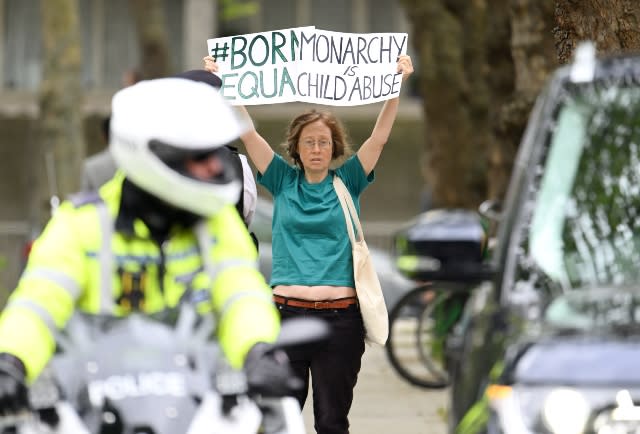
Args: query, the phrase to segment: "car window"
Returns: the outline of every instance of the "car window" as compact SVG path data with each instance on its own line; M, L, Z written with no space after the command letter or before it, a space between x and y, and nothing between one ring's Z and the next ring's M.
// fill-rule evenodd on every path
M629 284L640 280L640 176L640 88L600 83L570 90L558 109L554 124L550 128L549 148L535 169L539 174L531 190L533 199L526 206L530 208L526 235L521 237L519 249L521 256L517 279L526 279L536 287L552 293L587 287Z
M566 277L562 256L564 249L562 242L565 228L565 205L571 201L571 188L575 184L578 166L584 148L586 127L585 107L573 102L566 105L560 112L556 129L552 139L546 167L543 175L530 228L530 249L532 258L546 274L555 280L565 283Z

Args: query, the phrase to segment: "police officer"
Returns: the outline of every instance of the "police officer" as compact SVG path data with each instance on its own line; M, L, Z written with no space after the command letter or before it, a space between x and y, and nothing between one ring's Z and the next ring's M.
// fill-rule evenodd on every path
M0 414L12 414L27 408L26 384L38 376L54 352L56 329L63 328L76 309L89 313L123 316L134 311L152 314L177 305L186 292L200 301L199 310L217 313L217 339L230 364L237 368L244 367L250 382L269 382L271 377L286 384L290 372L287 364L265 349L275 340L279 330L279 316L272 302L270 289L257 269L257 253L247 230L234 206L241 192L241 174L220 149L243 133L244 126L218 92L211 86L182 78L167 78L141 82L116 93L112 101L110 148L120 171L100 191L63 202L34 245L26 269L0 317Z
M108 148L84 160L81 179L81 190L86 191L97 190L113 176L117 168ZM236 207L242 216L246 226L250 225L255 211L257 200L257 190L255 180L250 166L245 155L239 153L236 147L229 145L227 147L234 155L233 159L237 166L242 169L243 192L239 197ZM173 77L184 78L209 84L215 88L219 89L223 83L219 77L202 69L183 71ZM102 137L108 143L110 116L101 122Z

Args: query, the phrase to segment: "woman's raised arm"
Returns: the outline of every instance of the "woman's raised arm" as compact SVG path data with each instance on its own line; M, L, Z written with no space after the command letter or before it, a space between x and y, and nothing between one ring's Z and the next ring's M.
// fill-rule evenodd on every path
M399 97L385 101L385 102L378 116L370 137L362 144L357 153L359 159L367 175L373 170L390 135L397 114L399 102ZM410 56L403 55L398 57L397 72L402 72L402 80L405 81L413 72L413 68Z

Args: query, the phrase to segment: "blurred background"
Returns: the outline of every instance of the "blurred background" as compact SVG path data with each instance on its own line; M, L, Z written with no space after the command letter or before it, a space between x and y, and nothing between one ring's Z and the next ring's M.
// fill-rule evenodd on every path
M127 74L135 70L143 79L166 76L188 69L201 68L208 38L310 25L327 30L346 32L407 32L416 72L403 87L399 115L390 140L376 169L378 179L362 197L362 218L369 243L389 249L391 234L409 218L433 206L474 208L486 198L500 200L504 195L527 115L549 72L569 59L578 40L596 39L599 52L613 52L640 47L639 6L634 0L371 0L0 0L0 304L15 284L23 264L25 247L50 216L51 196L62 198L79 189L81 164L84 158L105 148L100 122L109 114L111 95L126 84ZM260 131L279 152L287 122L308 105L280 104L249 108ZM381 105L333 109L345 123L355 149L368 137Z

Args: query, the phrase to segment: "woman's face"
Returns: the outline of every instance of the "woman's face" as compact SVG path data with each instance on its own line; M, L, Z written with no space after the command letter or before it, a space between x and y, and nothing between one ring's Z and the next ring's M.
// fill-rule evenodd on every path
M322 173L328 171L332 158L333 151L332 134L331 130L322 120L317 120L305 126L301 131L298 143L298 150L305 172L310 173Z

